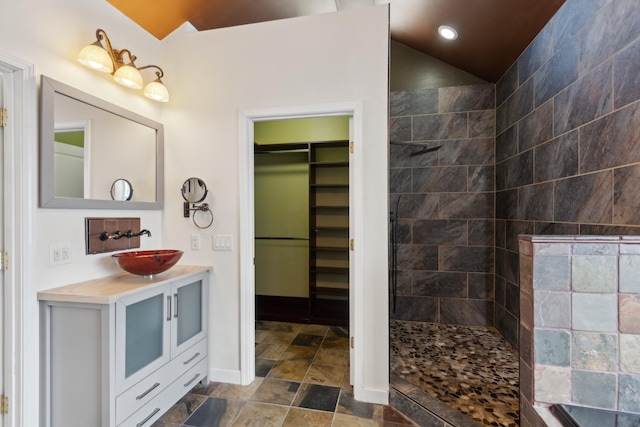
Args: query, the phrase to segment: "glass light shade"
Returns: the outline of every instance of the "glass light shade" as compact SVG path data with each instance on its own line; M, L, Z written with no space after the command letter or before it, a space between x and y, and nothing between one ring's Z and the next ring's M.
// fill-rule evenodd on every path
M80 52L78 56L78 61L88 67L102 72L109 73L113 72L113 63L107 51L101 46L95 44L91 44L84 47Z
M144 95L149 98L156 101L161 102L169 102L169 94L167 88L163 85L159 79L151 82L145 87L144 91Z
M141 89L143 86L143 80L141 75L139 71L134 67L130 65L123 65L117 69L114 75L114 80L123 85L130 88L137 89Z

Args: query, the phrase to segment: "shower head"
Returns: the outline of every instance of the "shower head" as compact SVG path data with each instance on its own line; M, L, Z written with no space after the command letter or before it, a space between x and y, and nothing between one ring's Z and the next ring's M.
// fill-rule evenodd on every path
M408 156L413 157L419 155L425 154L431 152L433 152L438 150L443 146L436 146L438 147L427 148L423 148L422 150L414 152L413 152Z

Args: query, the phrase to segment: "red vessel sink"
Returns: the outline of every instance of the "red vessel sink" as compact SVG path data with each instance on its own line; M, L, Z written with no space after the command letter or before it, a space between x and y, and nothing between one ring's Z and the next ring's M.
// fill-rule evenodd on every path
M138 275L149 276L161 273L173 267L179 260L184 252L180 250L145 250L143 251L132 251L113 254L112 257L119 267L130 273Z

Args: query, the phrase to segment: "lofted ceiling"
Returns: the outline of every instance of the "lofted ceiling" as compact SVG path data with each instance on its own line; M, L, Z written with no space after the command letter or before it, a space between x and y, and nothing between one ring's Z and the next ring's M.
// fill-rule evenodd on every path
M106 0L158 39L162 39L184 23L189 22L200 31L315 14L326 13L386 3L390 3L390 27L392 40L435 58L489 82L497 82L566 0L258 0L137 0ZM441 25L449 25L457 29L459 36L457 40L451 41L440 38L436 29Z

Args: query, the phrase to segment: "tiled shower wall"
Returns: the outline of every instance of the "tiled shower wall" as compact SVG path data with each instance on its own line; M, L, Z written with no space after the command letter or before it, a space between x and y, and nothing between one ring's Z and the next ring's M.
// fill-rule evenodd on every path
M397 266L397 296L390 317L397 319L473 325L493 325L494 305L494 204L495 86L490 84L396 92L391 93L390 147L390 218L396 218ZM424 148L439 147L437 151L410 156ZM421 146L392 144L396 142L425 144Z
M568 0L496 86L497 111L496 116L496 326L514 346L518 341L519 295L518 234L595 234L640 235L640 98L640 7L637 0Z

